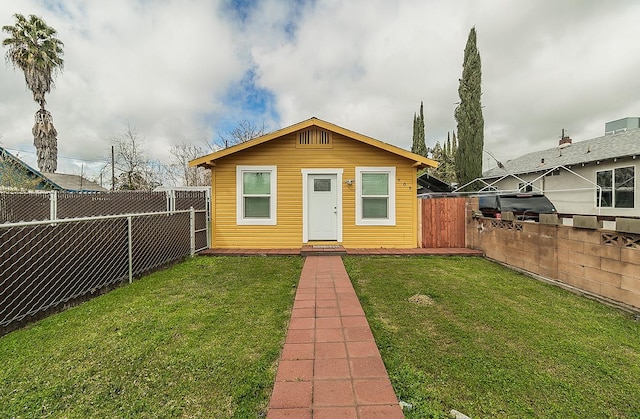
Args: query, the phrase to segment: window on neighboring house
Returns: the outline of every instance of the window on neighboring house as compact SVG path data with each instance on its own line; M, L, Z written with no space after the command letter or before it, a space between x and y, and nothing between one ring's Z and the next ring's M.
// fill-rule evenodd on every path
M601 192L596 189L596 201L598 207L623 208L634 208L635 196L635 166L624 167L606 170L596 172L596 177L597 185L601 187Z
M519 183L518 188L519 192L531 192L533 191L533 187L531 183L521 183L523 182Z
M237 225L276 225L276 166L237 166L236 173L237 209Z
M395 225L395 167L357 167L356 172L356 225Z

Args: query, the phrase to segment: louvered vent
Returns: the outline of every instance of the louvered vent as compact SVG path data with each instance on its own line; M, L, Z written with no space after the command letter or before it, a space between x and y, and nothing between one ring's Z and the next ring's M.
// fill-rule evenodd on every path
M315 147L313 148L326 147L332 147L331 134L329 131L314 128L298 132L298 140L296 145L298 148Z

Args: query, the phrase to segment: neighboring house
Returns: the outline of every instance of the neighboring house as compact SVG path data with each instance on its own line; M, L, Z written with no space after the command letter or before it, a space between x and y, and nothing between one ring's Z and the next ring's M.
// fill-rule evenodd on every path
M80 176L74 175L55 173L43 173L36 170L0 146L0 190L58 190L68 192L102 192L107 190L99 185Z
M189 165L210 168L212 173L212 248L296 248L306 245L341 245L354 248L360 247L413 248L418 246L417 228L418 224L416 189L417 170L438 165L432 160L316 118L312 118L283 129L193 160Z
M433 176L429 175L429 172L425 172L417 178L418 187L417 191L418 195L424 194L435 193L449 193L453 191L453 188L447 183Z
M54 173L42 173L42 175L48 179L54 186L54 189L69 192L107 192L107 189L94 182L88 180L81 176L77 175Z
M563 135L557 147L528 154L503 163L503 167L494 168L483 173L483 179L500 190L512 190L542 192L552 201L559 213L619 216L640 216L640 201L636 179L640 150L640 130L638 118L626 118L605 124L605 136L574 143L568 136Z

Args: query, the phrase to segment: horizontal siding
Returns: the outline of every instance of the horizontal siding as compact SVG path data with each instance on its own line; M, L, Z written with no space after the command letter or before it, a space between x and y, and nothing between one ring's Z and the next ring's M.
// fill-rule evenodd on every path
M348 247L369 247L412 248L417 246L416 189L416 169L411 166L412 162L401 157L357 141L333 133L333 148L296 148L296 138L294 134L268 142L218 160L214 169L215 174L212 178L215 204L212 247L225 248L243 247L250 248L263 248L267 247L296 248L301 246L303 233L302 210L303 206L301 169L320 168L344 168L343 179L355 179L355 166L396 166L396 226L355 226L355 185L342 184L343 202L343 246ZM277 165L277 226L236 226L236 165Z

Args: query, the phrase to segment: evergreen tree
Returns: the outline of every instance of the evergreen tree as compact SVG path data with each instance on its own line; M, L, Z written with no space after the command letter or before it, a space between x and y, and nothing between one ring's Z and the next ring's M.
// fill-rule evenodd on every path
M431 150L431 154L432 154L431 158L441 164L443 161L443 155L444 151L441 146L439 141L437 141L433 148ZM440 166L437 166L439 167L433 170L437 171Z
M464 53L462 79L461 77L458 92L461 101L455 111L455 117L457 122L458 140L455 162L456 172L459 183L464 184L482 176L482 154L484 139L484 123L481 105L481 59L476 43L476 31L474 26L470 31ZM471 184L468 190L473 189Z
M451 145L450 134L448 131L447 136L447 140L445 146L445 155L448 156L451 154Z
M426 145L425 132L425 126L423 110L423 102L421 102L420 111L419 117L414 112L413 135L413 142L411 152L418 154L424 157L428 157L428 149Z
M458 147L457 146L457 141L455 131L453 131L452 134L452 144L451 142L452 152L454 156L455 156Z
M453 140L451 140L451 134L448 133L446 142L443 142L444 147L440 146L440 142L436 142L436 145L431 150L433 159L439 162L438 168L434 169L430 172L431 175L450 184L457 183L457 180L455 168L455 156L457 147L455 133L454 131L453 136Z
M447 152L445 158L446 162L445 173L443 179L450 184L459 182L457 180L456 165L457 146L455 130L452 134L452 139L450 140L448 132L447 145Z

